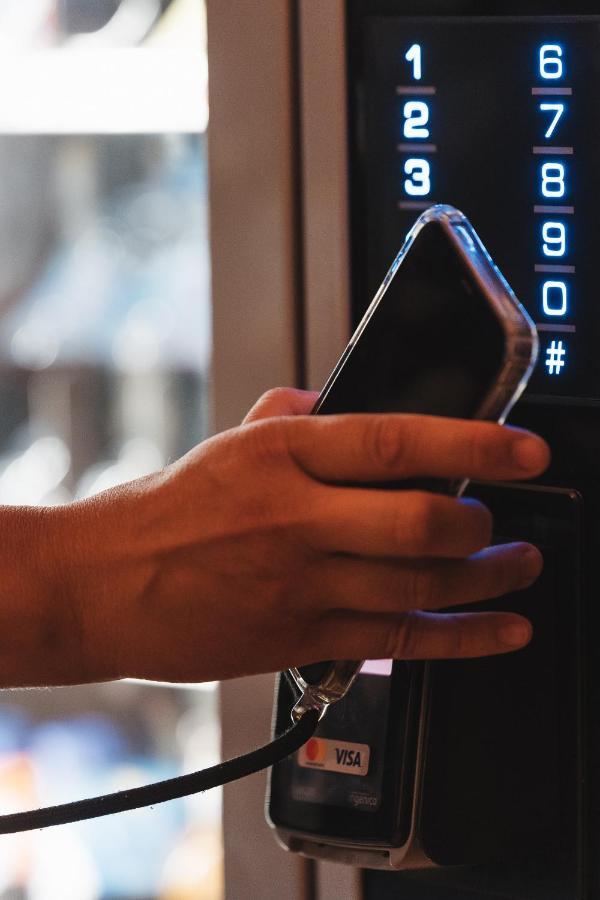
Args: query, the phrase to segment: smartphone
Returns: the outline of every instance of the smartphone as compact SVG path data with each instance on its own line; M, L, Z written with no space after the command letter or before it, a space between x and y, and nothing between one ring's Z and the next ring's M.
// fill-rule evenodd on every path
M313 414L335 414L355 412L403 412L502 422L526 386L537 356L538 344L535 326L490 257L467 218L453 207L438 204L420 215L316 402ZM289 670L303 695L294 708L294 720L309 706L322 708L344 696L360 668L359 661L336 661ZM467 484L437 481L419 482L418 487L459 495Z
M403 412L502 422L526 386L536 361L538 346L536 327L493 262L466 216L449 205L437 205L425 211L417 220L316 402L313 414ZM307 836L315 856L319 836L322 856L325 836L342 860L344 843L354 846L353 864L368 865L363 856L357 863L356 848L363 842L385 846L391 839L407 841L411 815L405 815L400 828L397 810L388 810L379 826L376 821L392 795L407 808L414 802L413 785L416 773L425 674L423 667L389 662L389 672L380 664L354 660L329 661L289 670L289 682L280 687L277 713L280 725L292 705L292 719L297 719L306 709L315 708L325 717L310 760L304 749L282 780L281 768L274 771L268 815L286 846L292 847L294 834ZM412 487L459 495L467 483L432 481L381 485L396 488ZM348 811L343 821L318 808L339 806L343 796ZM361 671L372 680L366 696L361 683L341 702ZM355 771L344 776L346 762L351 761ZM387 676L386 689L382 688L381 674ZM386 778L394 780L394 786L385 787ZM394 708L394 722L385 723Z

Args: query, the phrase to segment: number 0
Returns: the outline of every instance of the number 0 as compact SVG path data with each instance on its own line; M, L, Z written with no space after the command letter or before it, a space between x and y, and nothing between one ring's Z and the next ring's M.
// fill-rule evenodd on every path
M566 315L568 310L568 297L567 286L564 282L554 281L546 281L543 286L543 298L542 302L544 315L555 316L561 317Z

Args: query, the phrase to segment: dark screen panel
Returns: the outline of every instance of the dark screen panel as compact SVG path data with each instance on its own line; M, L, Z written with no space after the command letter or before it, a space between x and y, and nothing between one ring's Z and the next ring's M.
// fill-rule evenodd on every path
M600 143L600 101L587 87L600 77L600 20L575 18L396 17L377 15L366 19L362 30L361 71L354 95L357 133L361 135L359 167L363 177L359 202L363 216L354 241L362 240L361 258L365 266L357 281L366 305L418 211L433 202L453 203L467 215L540 329L541 353L529 394L600 399L600 377L594 335L598 327L595 248L598 229L595 202L600 186L595 149Z
M386 291L319 406L318 413L371 412L394 412L421 413L468 418L474 416L503 364L505 349L504 331L489 302L463 264L441 225L430 222L420 231L406 256L398 267Z

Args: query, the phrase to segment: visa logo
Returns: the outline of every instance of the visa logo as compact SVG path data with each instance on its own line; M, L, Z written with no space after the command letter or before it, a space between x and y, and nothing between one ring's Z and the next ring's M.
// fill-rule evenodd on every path
M346 767L362 767L361 752L336 747L335 750L336 761L338 765L342 765Z
M311 768L357 776L364 776L368 775L370 756L370 746L363 744L319 737L312 737L297 753L297 762L302 767Z

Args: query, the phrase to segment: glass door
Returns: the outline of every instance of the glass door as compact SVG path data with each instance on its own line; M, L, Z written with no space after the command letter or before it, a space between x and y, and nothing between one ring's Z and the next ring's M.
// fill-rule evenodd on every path
M0 108L0 504L61 505L155 470L208 435L210 406L211 314L207 192L206 133L208 112L204 0L5 0L0 7L0 71L5 88ZM0 696L0 808L6 812L57 803L169 777L216 763L221 755L216 684L176 688L140 682L121 682L37 691L10 691ZM220 794L216 792L110 818L5 838L0 843L0 897L87 900L147 898L217 900L223 895Z

